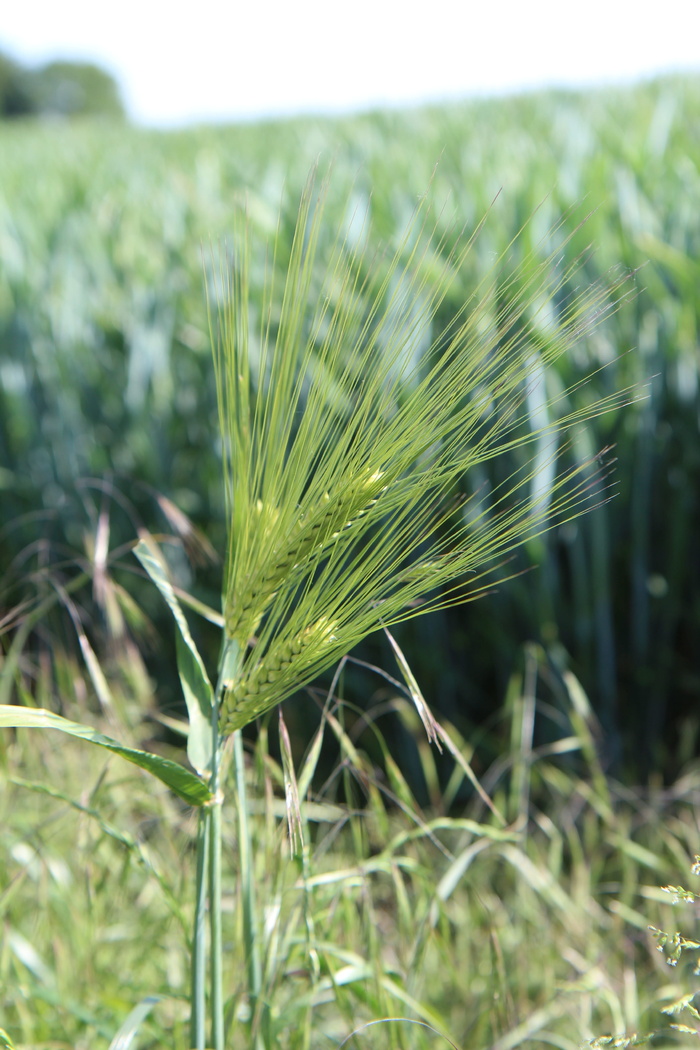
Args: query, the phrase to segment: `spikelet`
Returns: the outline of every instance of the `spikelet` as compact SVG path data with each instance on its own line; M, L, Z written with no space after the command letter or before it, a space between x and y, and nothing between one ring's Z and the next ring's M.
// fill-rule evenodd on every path
M332 496L324 492L318 507L302 513L293 525L292 534L286 545L279 541L261 567L262 572L246 578L241 587L236 587L226 602L225 618L227 635L244 646L257 630L261 620L281 585L289 574L303 566L305 570L337 540L341 532L349 528L367 513L387 487L383 472L366 469L359 477ZM273 533L278 522L278 512L257 500L256 511L258 518L256 525L263 533Z
M241 728L270 709L275 705L288 682L289 674L294 675L296 661L302 654L305 661L312 662L323 654L323 650L335 641L335 624L322 616L317 621L289 640L271 648L259 662L245 668L235 681L224 682L224 691L219 717L220 732L225 735Z

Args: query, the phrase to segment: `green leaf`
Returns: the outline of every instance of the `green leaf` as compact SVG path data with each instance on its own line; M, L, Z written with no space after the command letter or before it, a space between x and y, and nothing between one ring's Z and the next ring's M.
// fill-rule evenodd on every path
M186 618L169 579L166 565L154 540L143 536L133 552L159 590L173 614L178 630L176 637L178 670L190 721L187 752L192 766L202 775L211 771L212 747L211 713L214 702L214 693L201 657L192 638Z
M109 1050L128 1050L132 1045L139 1028L152 1009L161 999L157 996L148 996L141 1001L130 1013L110 1044Z
M304 845L303 836L303 826L298 785L294 768L291 742L281 708L278 708L280 745L283 769L290 851L293 856L298 857L301 853Z
M126 746L100 733L89 726L71 721L44 709L33 709L3 704L0 708L0 728L34 728L55 729L107 749L150 773L165 784L187 803L194 806L201 806L210 800L213 796L201 779L177 763L148 752Z
M319 760L324 736L324 724L322 722L318 729L310 746L300 774L298 778L298 792L300 800L305 800Z
M385 628L385 634L391 645L395 656L411 698L417 710L425 730L429 743L435 743L441 752L440 740L437 723L421 691L402 650L390 632Z

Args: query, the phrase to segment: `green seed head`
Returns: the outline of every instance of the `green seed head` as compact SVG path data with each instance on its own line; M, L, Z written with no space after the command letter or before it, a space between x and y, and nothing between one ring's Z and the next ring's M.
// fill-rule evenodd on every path
M219 719L221 732L227 734L241 728L273 707L288 688L290 678L296 673L295 666L300 659L312 664L323 657L324 650L333 645L336 640L334 633L335 625L323 617L291 639L276 646L271 647L260 662L247 665L235 681L226 682Z
M314 563L327 552L343 531L351 528L368 513L386 487L383 471L368 470L332 495L324 491L317 507L310 507L296 517L287 537L280 528L283 524L279 510L258 500L255 504L255 527L259 532L258 541L263 549L269 543L267 557L241 584L226 603L225 620L227 635L245 646L256 632L264 615L282 583L293 573L311 569Z

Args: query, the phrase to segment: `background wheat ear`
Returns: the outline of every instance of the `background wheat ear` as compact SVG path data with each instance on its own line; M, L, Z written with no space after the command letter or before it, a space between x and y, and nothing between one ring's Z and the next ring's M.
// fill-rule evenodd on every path
M424 198L399 243L383 253L329 234L323 219L329 185L312 175L302 195L291 251L282 281L267 280L256 331L251 330L250 267L256 249L243 214L230 257L221 261L217 305L210 304L228 522L228 539L223 601L226 636L237 648L236 670L224 681L219 726L227 734L261 715L339 659L371 631L429 611L474 598L507 572L503 563L519 545L604 499L601 468L594 456L566 465L561 435L579 430L585 420L629 402L630 390L615 392L582 408L572 408L567 391L548 389L547 367L563 355L626 293L624 287L594 287L573 299L567 291L577 264L565 264L561 243L554 257L535 246L515 265L509 245L448 325L439 326L440 307L458 284L481 226L469 237ZM518 464L495 490L485 491L475 481L483 465L504 453Z

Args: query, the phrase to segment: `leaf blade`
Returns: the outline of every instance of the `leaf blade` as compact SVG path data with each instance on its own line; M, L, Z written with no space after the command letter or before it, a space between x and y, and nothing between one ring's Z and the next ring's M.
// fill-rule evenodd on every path
M14 705L0 705L0 728L34 728L53 729L101 747L114 753L156 777L190 805L200 806L210 801L213 796L203 781L197 776L179 764L154 754L124 745L84 724L73 722L45 709L37 708L25 708Z
M187 750L189 760L194 768L203 775L211 770L212 752L211 714L214 703L214 692L208 677L201 657L190 632L186 618L172 586L164 560L154 540L143 534L133 552L161 594L172 613L177 627L176 642L178 671L190 722Z

